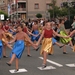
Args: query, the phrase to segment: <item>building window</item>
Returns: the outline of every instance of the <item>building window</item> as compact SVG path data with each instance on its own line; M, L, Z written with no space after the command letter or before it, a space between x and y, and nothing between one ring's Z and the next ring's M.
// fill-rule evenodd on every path
M39 9L39 4L37 3L35 3L34 7L35 9Z
M50 3L47 3L46 5L46 9L50 9Z

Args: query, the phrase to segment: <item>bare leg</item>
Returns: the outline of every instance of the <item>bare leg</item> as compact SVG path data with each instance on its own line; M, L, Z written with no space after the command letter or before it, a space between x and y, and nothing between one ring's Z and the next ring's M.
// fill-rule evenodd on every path
M13 54L11 59L10 59L9 63L12 64L12 63L16 57L16 56L17 55Z
M70 43L70 44L73 49L73 44L71 40Z
M3 56L6 56L6 45L3 45Z
M55 42L56 45L61 46L61 44L57 42Z
M15 61L16 61L16 69L18 72L19 66L19 61L17 57Z
M46 66L46 64L47 60L46 62L47 58L47 54L44 50L43 55L43 61L42 68L45 68Z
M73 52L75 52L75 44L74 47Z
M43 55L43 64L46 64L47 54L44 50Z
M9 66L11 66L12 63L16 57L15 53L14 55L13 53L12 57L9 62L5 63Z
M66 46L64 46L63 49L63 54L67 54L66 51Z
M27 55L30 55L30 48L31 47L27 46Z
M54 43L59 46L61 49L64 45L65 44L61 44L57 42Z

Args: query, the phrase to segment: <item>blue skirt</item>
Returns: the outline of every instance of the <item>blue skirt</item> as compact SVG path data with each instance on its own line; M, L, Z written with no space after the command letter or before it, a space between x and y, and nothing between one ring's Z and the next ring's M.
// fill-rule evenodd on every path
M2 40L0 40L0 58L2 58L2 51L3 47Z
M34 35L37 35L39 36L35 37L36 36L31 36L31 41L34 41L32 42L37 41L38 41L38 40L40 36L40 35L37 34L39 34L39 32L40 31L36 30L32 32Z
M20 59L24 50L25 46L24 41L23 40L19 40L17 41L16 41L13 47L11 55L12 57L12 54L16 54L16 58Z
M52 38L52 44L54 45L57 41L55 38Z

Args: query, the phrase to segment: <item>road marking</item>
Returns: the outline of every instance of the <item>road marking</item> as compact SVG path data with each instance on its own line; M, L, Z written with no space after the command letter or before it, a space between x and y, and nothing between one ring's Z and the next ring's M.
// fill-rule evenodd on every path
M46 68L38 67L38 69L43 70L45 70L56 69L55 67L51 66L47 66Z
M48 62L55 65L59 67L63 67L64 66L51 60L47 59L47 63ZM40 57L38 58L43 59L43 57Z
M24 69L19 69L19 71L15 72L15 69L11 70L8 71L11 73L18 73L27 72L27 70L23 68Z
M75 67L75 64L66 64L66 66L71 67Z

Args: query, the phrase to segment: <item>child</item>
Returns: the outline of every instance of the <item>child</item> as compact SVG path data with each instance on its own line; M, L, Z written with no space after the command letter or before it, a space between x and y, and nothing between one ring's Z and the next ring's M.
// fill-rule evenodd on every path
M7 46L11 49L13 48L8 44L4 31L2 29L2 23L0 21L0 60L2 57L2 55L3 43L7 44L5 45Z
M30 50L30 46L31 46L30 42L26 39L25 38L25 43L27 47L27 56L30 57L31 57ZM28 31L28 29L25 24L26 23L22 23L23 27L23 32L24 32L30 36L31 35L37 37L37 35L35 35Z
M47 54L51 53L52 49L53 49L52 44L52 40L53 34L59 36L59 37L63 37L65 36L62 36L54 31L53 29L52 31L52 24L49 22L47 22L44 30L43 30L41 35L37 43L36 42L37 47L44 36L44 38L42 44L41 54L43 55L43 63L42 68L45 68L46 66L46 64ZM68 37L64 37L66 38L68 38Z
M68 36L67 32L64 26L64 20L62 20L64 19L60 20L60 25L59 23L60 28L59 26L60 31L60 35L64 36ZM71 39L73 38L67 38L69 39L64 38L60 38L60 42L64 44L68 44L68 42L71 46L73 50L73 45ZM66 54L66 46L62 47L65 48L63 50L63 54Z
M21 57L25 47L24 42L25 38L31 43L34 48L37 48L35 46L31 41L27 35L27 34L22 31L22 27L23 29L22 25L20 25L17 27L18 33L16 35L14 40L9 43L11 43L15 42L14 46L11 53L12 56L9 62L7 62L7 65L10 66L11 66L11 65L15 58L16 64L16 70L14 71L18 71L19 69L18 65L18 61Z
M37 22L35 19L34 24L32 27L32 34L37 35L39 35L37 37L32 35L31 38L31 39L35 44L37 40L38 41L40 34L39 36L40 32L39 34L38 24L38 20Z

